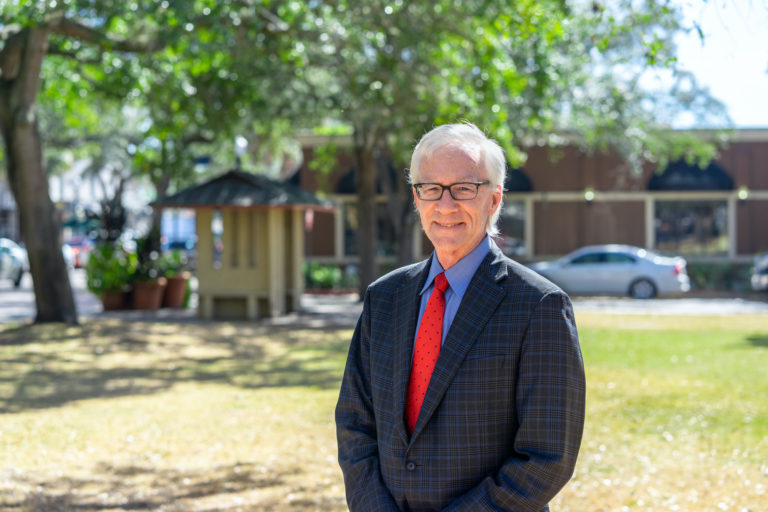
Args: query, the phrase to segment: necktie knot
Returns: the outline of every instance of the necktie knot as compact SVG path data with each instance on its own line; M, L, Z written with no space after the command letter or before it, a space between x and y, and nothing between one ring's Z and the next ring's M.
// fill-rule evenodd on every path
M436 276L434 281L436 281L434 285L436 290L438 290L441 294L445 292L449 284L446 277L444 272L442 272Z

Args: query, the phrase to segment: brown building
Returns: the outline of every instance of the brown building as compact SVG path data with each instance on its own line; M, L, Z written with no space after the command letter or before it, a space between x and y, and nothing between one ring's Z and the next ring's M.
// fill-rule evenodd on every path
M705 170L676 161L660 174L649 164L636 174L618 154L607 152L588 154L574 147L561 148L555 152L543 147L529 148L525 167L508 173L504 206L500 223L502 237L498 242L505 252L516 259L528 261L559 256L584 245L608 243L624 243L686 256L691 261L747 262L756 253L768 250L768 129L736 131L717 157ZM328 191L340 207L333 213L315 213L312 232L308 235L308 258L312 261L341 264L356 262L356 232L357 208L354 181L354 162L345 140L333 140L339 147L338 168L326 176L319 176L309 168L314 149L328 140L304 138L305 162L293 180L305 189ZM386 215L388 196L381 190L378 205L379 213L380 263L394 263L395 243L391 223ZM428 254L431 248L417 224L414 230L414 260ZM383 165L387 175L380 179L404 179L405 172ZM712 136L712 132L700 131L702 137Z

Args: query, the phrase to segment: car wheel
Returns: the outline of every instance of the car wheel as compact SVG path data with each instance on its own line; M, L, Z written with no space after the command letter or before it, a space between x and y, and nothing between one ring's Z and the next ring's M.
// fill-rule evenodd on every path
M19 288L23 277L23 269L19 269L19 270L16 276L13 280L13 284L14 288Z
M629 290L630 296L637 299L649 299L655 297L657 292L655 285L650 280L643 278L632 281Z

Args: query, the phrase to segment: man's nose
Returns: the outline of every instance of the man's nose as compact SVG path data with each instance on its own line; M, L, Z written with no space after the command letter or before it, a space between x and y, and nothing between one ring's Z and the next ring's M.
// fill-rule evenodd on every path
M441 210L451 210L456 209L457 203L451 195L449 189L444 189L442 196L437 202L437 208Z

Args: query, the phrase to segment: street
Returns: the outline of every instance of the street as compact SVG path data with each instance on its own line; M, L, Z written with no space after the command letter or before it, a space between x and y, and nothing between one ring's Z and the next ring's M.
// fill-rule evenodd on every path
M18 289L14 289L10 281L0 281L0 323L5 323L13 321L21 321L33 318L35 314L35 302L31 275L27 271L22 280L21 285ZM96 314L102 311L101 302L86 289L85 274L83 269L74 269L69 271L70 281L74 291L78 314L82 316L88 316Z
M768 294L752 295L747 298L702 298L694 296L646 300L616 297L577 297L573 300L575 312L595 312L631 314L719 315L726 314L768 314ZM329 316L338 317L336 323L347 323L353 325L361 307L355 294L341 295L318 295L306 294L302 299L302 307L307 316L319 319L325 317L327 322ZM35 316L34 296L31 276L26 273L19 289L14 289L9 281L0 281L0 324L30 320ZM84 269L72 269L70 273L70 280L74 291L78 313L82 318L102 314L101 302L86 289ZM162 316L176 315L187 318L194 316L194 312L189 310L182 312L176 310ZM275 318L276 323L291 322L290 316L281 320ZM111 312L108 314L125 314L128 312Z

